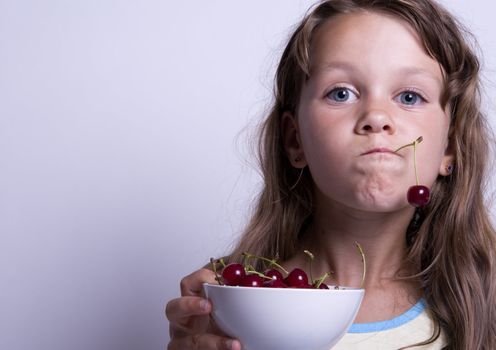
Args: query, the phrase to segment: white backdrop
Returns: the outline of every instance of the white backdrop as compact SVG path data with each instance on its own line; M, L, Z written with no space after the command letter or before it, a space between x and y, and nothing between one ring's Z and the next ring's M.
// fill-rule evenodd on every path
M274 68L290 30L311 4L312 0L232 1L88 0L72 1L0 0L0 350L164 349L169 338L163 310L166 301L178 295L180 278L229 248L245 221L259 180L248 145L249 135L270 101ZM445 2L474 31L483 49L489 102L495 100L494 76L496 61L494 6L487 0Z

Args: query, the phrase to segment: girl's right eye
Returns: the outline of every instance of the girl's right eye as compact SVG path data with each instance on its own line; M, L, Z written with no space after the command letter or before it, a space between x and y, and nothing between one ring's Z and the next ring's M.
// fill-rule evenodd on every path
M325 96L334 103L350 103L356 100L357 99L357 95L350 89L345 87L337 87L333 89Z

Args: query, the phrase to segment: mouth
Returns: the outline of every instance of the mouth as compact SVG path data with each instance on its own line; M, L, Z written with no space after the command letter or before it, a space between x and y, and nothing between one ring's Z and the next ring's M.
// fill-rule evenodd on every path
M400 156L397 153L390 149L385 147L377 147L366 151L367 152L362 153L361 156L376 154L389 154L396 155Z

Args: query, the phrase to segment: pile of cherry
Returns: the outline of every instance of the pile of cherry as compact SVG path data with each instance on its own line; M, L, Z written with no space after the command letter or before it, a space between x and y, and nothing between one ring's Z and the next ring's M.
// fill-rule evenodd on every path
M309 257L309 263L310 279L303 269L295 268L289 272L277 263L277 259L270 259L254 255L246 252L242 254L243 256L242 263L233 263L225 264L224 259L210 259L212 269L215 274L217 282L221 285L251 287L282 288L328 289L330 287L323 282L331 276L332 272L326 273L315 281L312 276L312 263L314 259L314 255L307 250L302 251ZM364 251L359 243L354 242L362 259L363 269L360 288L363 288L366 274L366 263ZM265 263L266 269L262 272L256 270L253 265L248 262L252 259L257 259ZM219 275L217 267L220 264L222 268ZM333 289L341 289L338 285Z
M231 263L222 269L221 275L223 284L230 286L262 287L277 288L312 288L329 289L327 285L323 283L317 286L317 282L310 283L307 274L302 269L296 268L291 271L285 278L279 270L272 268L264 271L262 275L251 272L247 273L242 265L238 263Z
M309 279L305 271L299 268L295 268L289 272L287 271L273 259L269 259L252 255L248 253L244 253L244 258L248 257L261 259L269 263L269 267L262 272L256 270L251 264L243 263L234 263L224 264L222 259L217 260L211 259L212 268L216 275L216 279L220 285L251 287L284 288L330 289L323 281L330 275L327 273L317 280ZM217 264L221 263L222 269L219 274L217 270Z

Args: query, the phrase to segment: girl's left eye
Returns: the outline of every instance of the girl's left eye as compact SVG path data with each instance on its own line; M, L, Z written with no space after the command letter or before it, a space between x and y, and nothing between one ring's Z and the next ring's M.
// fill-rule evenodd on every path
M414 91L404 91L397 96L397 100L401 103L405 105L412 106L418 105L426 101L424 97L418 93Z

